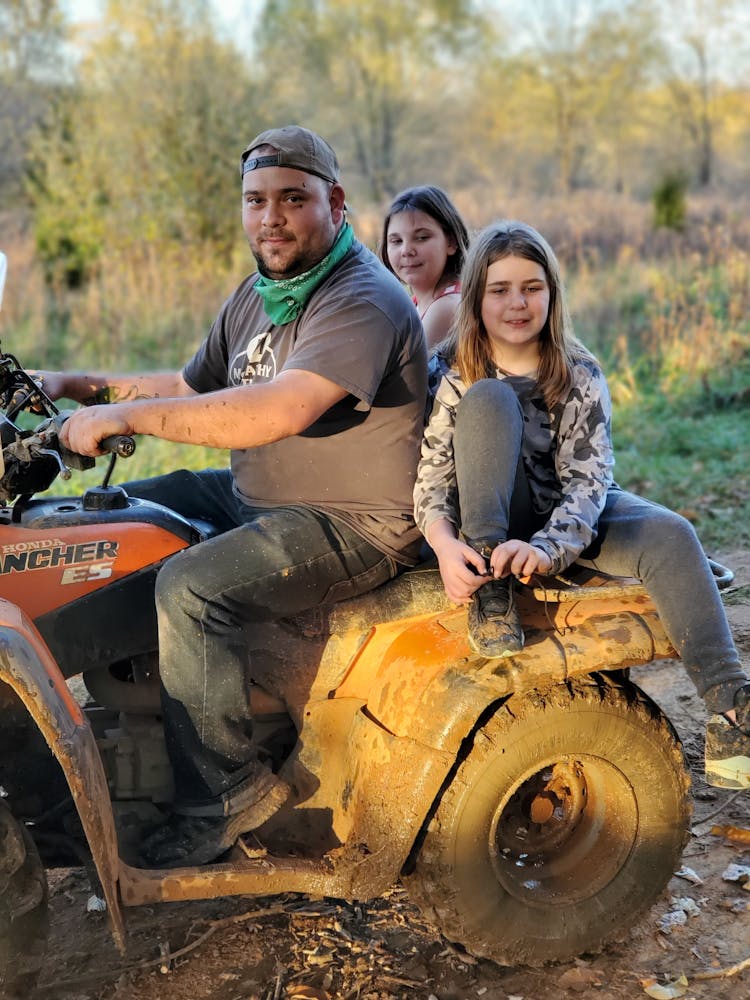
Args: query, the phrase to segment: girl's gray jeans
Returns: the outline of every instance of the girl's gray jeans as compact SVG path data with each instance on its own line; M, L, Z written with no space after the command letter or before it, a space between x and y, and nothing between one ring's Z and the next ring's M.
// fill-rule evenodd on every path
M713 573L692 525L685 518L662 506L613 486L597 525L597 537L576 562L609 574L640 579L647 590L688 674L711 712L731 710L735 691L749 681L742 669ZM462 532L467 539L498 542L514 536L528 540L546 521L533 511L521 455L523 413L515 391L501 379L486 379L471 386L457 406L454 449Z

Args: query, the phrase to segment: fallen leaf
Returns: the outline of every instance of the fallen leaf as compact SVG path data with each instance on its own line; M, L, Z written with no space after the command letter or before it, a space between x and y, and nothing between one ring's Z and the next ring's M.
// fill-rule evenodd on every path
M335 957L335 953L333 949L324 947L321 944L312 951L303 951L305 958L306 964L312 966L317 966L326 965L332 962Z
M652 979L640 981L644 992L655 1000L675 1000L685 995L688 988L688 981L685 975L681 974L677 980L672 981L662 984Z
M738 864L730 864L722 875L722 879L726 881L739 882L742 886L750 884L750 866Z
M750 845L750 829L728 825L713 825L709 831L711 835L718 836L722 836L730 842L745 846Z
M700 915L700 905L691 897L671 897L670 902L671 906L676 910L680 910L690 917L695 917Z
M325 990L307 985L299 985L295 986L287 987L286 993L287 997L294 998L298 1000L330 1000L330 996Z
M679 870L674 873L676 877L684 879L695 885L703 885L703 879L691 868L683 865Z
M583 967L577 967L568 970L560 976L558 983L561 987L578 992L584 992L591 986L600 986L602 982L600 974L594 970Z
M684 926L687 922L687 914L682 910L675 910L664 914L658 919L657 924L660 931L665 934L669 934L677 927Z
M263 847L257 848L250 848L241 836L238 841L239 846L247 858L254 860L262 859L266 857L268 853L267 848Z

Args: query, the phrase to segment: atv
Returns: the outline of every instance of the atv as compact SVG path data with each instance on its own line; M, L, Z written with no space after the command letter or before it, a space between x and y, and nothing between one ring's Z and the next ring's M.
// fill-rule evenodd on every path
M216 863L193 869L145 870L136 861L143 831L168 813L174 786L161 723L154 582L162 562L215 531L209 522L192 522L160 505L134 498L110 481L117 456L133 452L133 439L106 441L112 454L103 481L74 497L47 495L55 479L94 463L64 450L57 436L64 416L14 355L0 352L0 869L0 993L28 987L40 967L48 931L46 867L84 864L106 906L114 941L124 951L128 907L237 894L301 893L358 902L377 897L401 878L413 899L443 934L472 953L505 964L538 964L569 959L624 935L660 894L679 864L691 813L690 784L681 746L669 719L629 677L628 667L677 656L646 593L637 581L601 577L583 569L521 588L518 596L527 644L518 655L488 661L474 655L467 644L466 610L447 601L435 564L420 565L367 595L257 627L248 646L254 682L249 693L255 737L267 759L294 791L281 811ZM716 566L722 583L732 574Z

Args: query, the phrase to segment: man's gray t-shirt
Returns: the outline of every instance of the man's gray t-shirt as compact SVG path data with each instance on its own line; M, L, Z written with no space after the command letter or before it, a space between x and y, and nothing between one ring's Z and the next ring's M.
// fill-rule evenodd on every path
M264 446L231 452L236 493L248 504L263 507L302 503L341 518L382 551L408 565L415 563L421 538L413 522L412 494L420 447L426 387L426 353L420 319L406 291L369 250L356 241L351 251L313 293L299 318L285 325L273 325L254 286L257 275L247 277L224 304L204 343L182 371L188 386L200 393L271 380L282 370L306 370L329 379L350 393L302 433Z

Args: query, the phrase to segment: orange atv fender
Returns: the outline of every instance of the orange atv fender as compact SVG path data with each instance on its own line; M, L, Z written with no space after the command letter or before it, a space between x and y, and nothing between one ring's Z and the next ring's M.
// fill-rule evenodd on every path
M113 934L119 949L124 949L124 927L117 893L118 861L117 842L106 777L92 730L80 707L73 697L52 654L34 625L14 603L0 599L0 679L14 691L33 719L62 768L74 799L104 893Z

